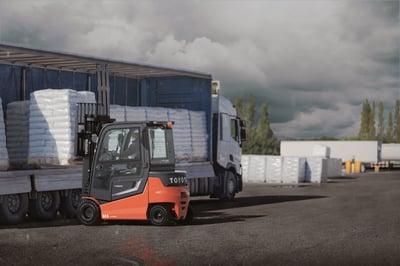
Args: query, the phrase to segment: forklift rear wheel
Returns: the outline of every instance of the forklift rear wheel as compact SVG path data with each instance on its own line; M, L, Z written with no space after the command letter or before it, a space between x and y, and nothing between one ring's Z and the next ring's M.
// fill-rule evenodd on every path
M150 210L149 215L150 221L153 225L162 226L170 224L172 218L170 213L167 209L167 208L162 205L154 205Z
M85 199L82 199L79 204L77 210L77 216L81 223L85 225L95 225L99 223L100 221L100 211L99 207L94 201Z

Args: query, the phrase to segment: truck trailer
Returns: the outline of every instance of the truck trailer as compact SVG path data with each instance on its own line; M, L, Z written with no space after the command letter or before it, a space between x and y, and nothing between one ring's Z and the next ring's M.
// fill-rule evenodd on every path
M100 102L109 101L108 105L115 105L135 107L158 107L199 112L203 114L205 123L206 155L202 161L177 161L176 169L186 171L191 196L202 195L224 199L231 199L242 190L241 157L241 145L245 138L244 122L238 117L236 111L230 102L219 94L219 83L212 80L211 74L191 70L158 66L55 51L49 51L0 42L0 94L3 110L7 109L8 104L18 101L29 101L32 94L42 89L50 88L55 90L67 88L81 92L93 92ZM27 214L32 217L41 220L53 219L59 213L66 217L74 217L80 197L82 186L82 164L78 159L71 161L63 162L59 164L46 161L41 165L23 164L10 165L8 169L0 171L0 222L15 224L21 222ZM78 123L75 128L77 132L80 128ZM6 124L8 117L4 117Z

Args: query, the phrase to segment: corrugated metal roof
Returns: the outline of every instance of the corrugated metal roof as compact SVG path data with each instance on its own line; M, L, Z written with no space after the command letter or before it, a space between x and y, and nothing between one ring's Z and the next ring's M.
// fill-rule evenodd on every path
M152 77L173 76L185 76L211 79L211 74L176 68L171 68L160 66L117 60L103 58L55 51L49 51L0 42L0 63L7 64L63 70L67 70L72 71L88 73L96 73L97 65L106 65L111 75L138 78Z

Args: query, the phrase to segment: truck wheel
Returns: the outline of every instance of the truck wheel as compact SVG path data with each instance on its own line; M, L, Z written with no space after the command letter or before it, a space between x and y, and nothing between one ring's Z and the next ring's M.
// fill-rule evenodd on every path
M167 225L171 223L172 218L170 213L164 206L160 205L155 205L150 209L149 216L150 221L153 225L162 226Z
M59 192L55 191L44 191L42 192L38 192L36 198L30 200L28 213L30 217L39 220L43 220L43 221L55 219L58 210L60 206L60 196Z
M94 201L86 199L82 199L79 203L78 207L77 208L77 217L80 222L85 225L95 225L100 223L100 211L99 207Z
M229 200L233 200L235 196L236 190L236 180L233 172L229 171L227 174L226 184L226 188L225 199Z
M76 215L77 208L80 200L81 195L81 191L77 189L75 190L69 190L67 196L61 198L60 213L64 218L74 218Z
M1 222L8 224L17 224L23 221L28 211L29 205L29 199L27 194L12 194L3 196L3 201L0 205L0 212Z

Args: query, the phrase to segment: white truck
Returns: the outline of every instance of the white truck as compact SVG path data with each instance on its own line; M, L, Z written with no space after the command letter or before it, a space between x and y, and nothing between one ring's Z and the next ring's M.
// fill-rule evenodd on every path
M77 91L94 92L99 102L108 102L107 106L114 105L133 107L159 107L196 112L203 117L205 131L202 136L191 134L192 141L200 138L204 139L205 153L201 160L178 160L177 168L186 171L191 195L208 195L212 197L232 199L236 193L242 190L241 159L241 145L245 138L244 122L238 117L231 103L219 95L219 82L213 82L210 74L180 69L141 64L133 62L120 61L52 51L41 50L4 43L0 43L0 94L3 110L7 110L8 104L17 101L32 101L31 95L41 89L51 88L55 90L69 88ZM71 158L60 160L49 158L44 153L36 165L36 169L32 169L32 164L10 164L9 169L0 171L0 222L12 224L20 223L27 215L40 220L54 219L59 211L64 217L73 217L80 197L82 182L82 166L79 161ZM56 141L42 144L48 148L51 143L60 143ZM79 123L73 127L76 132L80 129ZM62 130L63 126L54 126ZM7 125L7 116L4 121Z
M385 164L389 164L390 168L391 167L397 168L400 167L400 144L398 143L383 143L381 149L381 157L383 162L385 162Z

